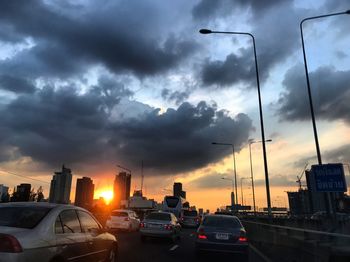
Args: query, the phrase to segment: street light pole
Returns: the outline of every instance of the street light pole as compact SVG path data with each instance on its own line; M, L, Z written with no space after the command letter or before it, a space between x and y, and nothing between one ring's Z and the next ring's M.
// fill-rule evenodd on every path
M316 16L304 18L300 23L300 27L301 39L303 55L304 64L305 72L307 87L311 116L313 129L315 143L318 162L319 165L322 165L322 160L319 143L316 124L314 111L313 104L312 95L310 86L310 82L308 69L306 56L304 40L303 33L303 23L306 21L322 18L340 15L349 14L350 14L350 10L347 10L347 11ZM330 197L330 193L327 193L327 199L328 213L333 213L332 210L332 205Z
M266 192L267 200L268 214L271 219L272 214L271 209L271 203L270 192L269 181L268 168L266 151L265 138L264 128L263 115L261 98L260 85L259 74L257 58L256 49L255 38L254 38L253 34L245 32L232 32L214 31L207 29L201 29L199 32L202 34L209 34L213 33L218 34L228 34L243 35L247 35L251 37L252 38L254 55L255 62L256 78L258 95L259 107L260 120L261 132L262 139L263 153L264 162L265 178Z
M250 162L251 178L252 186L253 202L254 213L256 216L256 210L255 193L254 180L253 171L252 158L251 145L254 143L259 143L263 141L255 141L252 139L250 140L249 141L249 146ZM273 139L269 139L264 142L271 142L272 140Z
M249 177L243 177L239 180L241 180L241 198L242 206L244 205L243 202L244 204L243 190L243 186L242 181L245 179L252 179Z
M212 142L212 145L219 145L230 146L232 147L233 163L234 178L235 192L235 199L236 205L238 204L237 189L237 177L236 166L235 155L235 151L234 144L232 143L222 143Z

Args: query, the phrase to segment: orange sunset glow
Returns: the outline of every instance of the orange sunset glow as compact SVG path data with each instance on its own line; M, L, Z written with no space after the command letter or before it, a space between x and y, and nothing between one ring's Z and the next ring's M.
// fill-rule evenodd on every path
M94 194L94 198L96 199L97 197L97 199L101 197L103 197L106 203L107 204L108 204L112 201L113 197L113 190L110 188L100 188L102 189L97 189Z

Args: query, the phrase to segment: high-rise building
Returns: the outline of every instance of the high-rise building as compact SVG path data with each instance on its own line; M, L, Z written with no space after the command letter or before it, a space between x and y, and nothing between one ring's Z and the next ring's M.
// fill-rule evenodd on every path
M9 187L6 186L2 184L0 184L0 202L8 202L9 200L9 195L8 193Z
M15 202L25 202L29 201L30 197L31 189L31 184L21 184L19 185L15 188L10 200L10 201Z
M186 199L186 191L183 191L182 188L182 183L176 182L175 182L173 186L173 195L178 197L182 197L182 198Z
M60 172L56 172L51 181L49 199L50 202L55 203L68 204L70 201L70 195L71 187L72 175L71 170L63 165L62 167L62 171Z
M114 196L113 203L114 207L120 207L121 205L121 201L124 200L128 200L130 196L131 180L131 174L125 172L121 172L115 177L114 184Z
M92 207L93 201L94 189L94 185L92 179L88 177L82 177L84 178L79 178L77 179L76 188L75 201L74 205L79 206L87 209Z

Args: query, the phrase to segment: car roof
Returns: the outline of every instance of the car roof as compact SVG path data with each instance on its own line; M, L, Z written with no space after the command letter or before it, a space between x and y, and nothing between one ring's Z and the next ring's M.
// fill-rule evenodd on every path
M80 207L68 204L61 204L46 202L9 202L7 203L0 203L0 208L3 207L44 207L48 208L61 210L66 209L76 209L86 211L88 211Z

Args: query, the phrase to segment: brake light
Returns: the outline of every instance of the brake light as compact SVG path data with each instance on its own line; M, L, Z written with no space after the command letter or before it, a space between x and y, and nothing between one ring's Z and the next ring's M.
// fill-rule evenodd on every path
M146 227L146 223L142 222L141 221L140 226L141 228L145 228Z
M203 234L198 234L198 239L207 239L207 236Z
M205 234L203 229L201 227L198 231L197 235L198 239L207 239L207 236Z
M0 234L0 252L13 253L18 253L23 251L21 246L17 239L13 236L5 234Z
M242 242L247 242L248 240L246 237L242 236L240 238L239 236L239 241Z
M164 226L166 230L172 230L173 228L174 227L170 224L168 224Z
M246 232L245 231L241 231L240 234L240 236L238 240L241 242L247 242L248 240L246 236Z

